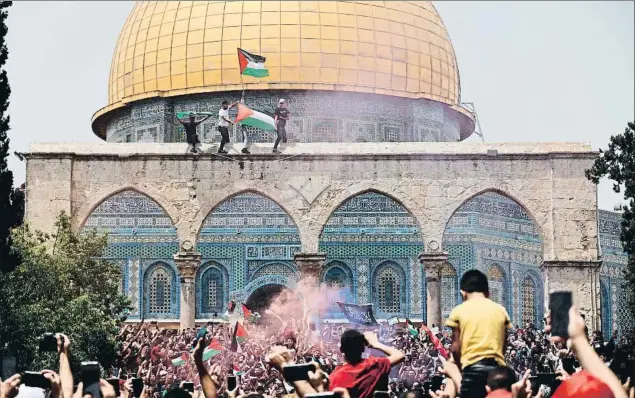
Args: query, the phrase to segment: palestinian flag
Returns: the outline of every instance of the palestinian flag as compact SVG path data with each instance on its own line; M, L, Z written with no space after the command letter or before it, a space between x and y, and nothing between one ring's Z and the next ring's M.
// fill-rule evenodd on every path
M252 315L252 313L245 304L242 304L242 309L245 320L246 319L250 318Z
M264 64L267 58L257 55L251 54L239 48L238 49L238 57L241 75L257 77L265 77L269 76L269 71L266 69Z
M228 320L229 319L231 314L234 312L236 305L236 303L232 300L230 300L228 304L228 308L224 314L222 315L222 319Z
M171 360L173 366L177 367L185 365L188 362L189 358L188 354L187 353L183 353L181 356Z
M276 131L274 119L270 116L264 113L253 110L241 103L238 103L238 111L235 122L240 124L257 128L268 131Z
M447 359L449 356L449 354L445 349L439 340L432 332L427 326L423 325L422 326L426 332L430 339L430 340L435 348L439 353L441 355L445 358Z
M239 376L243 375L244 372L240 371L240 370L236 364L233 364L233 374L237 376Z
M409 331L411 335L415 336L415 337L419 335L419 333L412 323L409 318L406 318L406 323L408 330Z
M206 347L203 353L203 360L207 360L221 353L224 349L221 345L219 341L216 339L212 339L211 343Z
M238 349L238 345L241 344L248 339L248 335L246 331L242 325L241 326L240 322L236 322L236 323L232 337L231 345L230 350L236 353Z

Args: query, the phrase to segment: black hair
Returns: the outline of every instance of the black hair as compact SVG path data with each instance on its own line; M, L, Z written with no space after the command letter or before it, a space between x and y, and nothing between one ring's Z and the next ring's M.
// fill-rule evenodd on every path
M460 283L460 290L468 293L472 293L476 292L488 294L489 292L488 281L486 275L481 272L477 270L468 270L462 277Z
M515 373L511 368L504 366L498 366L489 372L487 379L487 386L489 386L492 391L504 389L504 390L511 391L511 387L516 381L516 377Z
M186 390L179 387L180 388L175 388L168 391L165 397L166 398L191 398L191 394Z
M355 364L361 361L362 354L365 349L366 342L365 338L363 334L357 330L353 329L348 329L343 332L341 336L340 346L340 350L344 355L346 361L352 364Z
M222 105L226 105L227 104L228 106L229 102L226 100L225 99L222 103Z

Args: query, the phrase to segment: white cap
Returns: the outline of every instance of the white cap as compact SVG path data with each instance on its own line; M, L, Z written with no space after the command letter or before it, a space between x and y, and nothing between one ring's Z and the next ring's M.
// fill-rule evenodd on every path
M280 99L279 102L279 104L287 102L284 100L286 99Z

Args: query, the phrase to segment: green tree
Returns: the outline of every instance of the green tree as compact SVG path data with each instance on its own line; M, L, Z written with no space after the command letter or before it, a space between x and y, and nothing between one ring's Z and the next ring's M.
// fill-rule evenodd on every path
M3 0L0 4L0 272L5 272L13 270L20 263L20 256L18 251L14 247L11 234L11 229L16 223L15 211L11 200L13 193L13 175L7 166L7 158L9 151L9 143L8 132L10 128L10 117L6 114L9 104L9 97L11 92L5 67L8 56L8 52L5 39L8 29L6 23L8 13L7 8L11 6L12 2Z
M46 332L59 332L67 334L72 341L71 362L74 372L79 371L79 361L97 360L104 367L112 363L116 353L115 338L118 325L129 308L129 300L120 292L121 272L117 265L102 259L107 240L106 236L91 232L79 234L72 231L69 217L62 212L56 223L57 232L51 236L31 231L26 224L14 231L15 244L22 253L23 264L11 272L0 275L0 348L6 345L16 358L18 370L39 370L47 367L53 369L56 356L38 351L39 337Z
M624 251L628 256L628 262L624 274L630 293L630 307L635 317L635 122L628 123L624 133L610 137L608 149L604 151L600 150L600 155L595 161L593 167L585 172L588 179L598 184L601 178L606 177L613 181L613 190L618 193L623 192L627 205L622 207L621 235Z

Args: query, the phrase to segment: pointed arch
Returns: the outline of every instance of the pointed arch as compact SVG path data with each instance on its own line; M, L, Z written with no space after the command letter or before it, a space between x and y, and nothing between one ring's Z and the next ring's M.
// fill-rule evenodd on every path
M332 213L325 223L320 236L319 251L327 253L327 258L351 265L357 281L355 292L357 303L375 302L377 297L373 282L373 269L378 264L388 261L398 266L411 263L423 249L424 243L417 220L402 204L389 195L373 190L366 190L344 200ZM402 269L401 283L398 288L407 301L392 308L400 308L400 314L418 318L423 316L425 283L420 266L408 267L407 275ZM382 307L389 308L385 301Z
M507 193L492 188L471 196L454 210L445 227L442 246L460 274L470 269L479 269L488 274L490 282L490 291L493 299L506 307L516 325L522 323L523 285L524 274L529 271L539 271L543 261L543 243L542 232L534 217L521 202ZM542 305L537 297L542 296L542 284L534 278L536 293L534 300L534 317L542 313ZM495 264L497 268L490 268Z
M165 319L173 319L178 317L177 301L178 297L178 285L177 276L175 270L168 264L164 262L157 262L147 267L144 273L143 293L144 301L143 312L144 310L144 318Z
M322 272L321 279L322 283L327 287L330 304L327 312L332 315L340 314L340 310L335 301L350 302L355 302L355 280L353 272L347 264L341 261L331 261L327 263Z
M149 301L149 290L143 288L144 282L143 265L158 261L168 264L179 249L177 230L174 225L172 217L166 212L164 207L147 194L135 188L126 187L110 193L94 204L82 225L80 231L87 232L92 230L109 235L103 257L122 264L123 291L133 302L130 319L138 319L142 317ZM168 281L164 285L176 288L176 284ZM173 316L173 311L168 317Z
M239 292L255 279L260 279L268 268L263 268L265 264L274 263L283 268L277 268L280 272L288 270L285 278L296 280L295 274L296 270L293 260L294 253L301 251L301 242L298 228L294 220L276 201L261 193L249 189L228 197L216 205L203 221L198 237L197 249L202 255L204 260L222 259L232 274L230 292Z
M197 299L196 313L197 318L211 318L223 312L226 305L229 301L229 287L230 283L228 271L223 264L217 261L210 261L203 264L197 272L197 287L196 285Z

